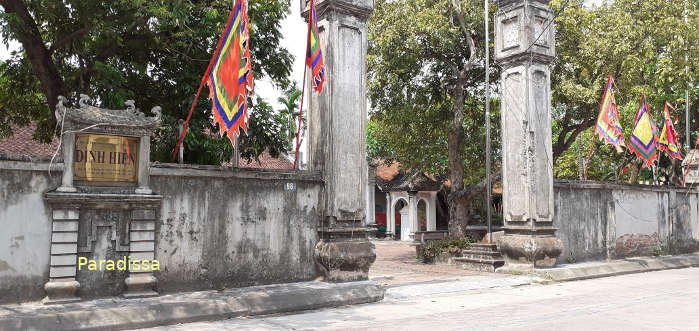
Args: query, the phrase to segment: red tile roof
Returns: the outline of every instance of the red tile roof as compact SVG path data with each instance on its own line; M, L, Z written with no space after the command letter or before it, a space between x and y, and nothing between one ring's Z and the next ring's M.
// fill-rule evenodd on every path
M32 136L37 126L33 123L25 127L13 127L13 136L6 138L0 140L0 154L5 155L14 155L42 157L52 157L54 154L58 145L58 138L54 137L52 143L48 144L43 144L33 139Z
M293 169L293 163L288 159L285 156L281 155L277 158L272 157L266 150L259 157L259 162L253 158L250 162L242 158L239 159L239 168L275 169ZM227 164L230 165L230 162Z

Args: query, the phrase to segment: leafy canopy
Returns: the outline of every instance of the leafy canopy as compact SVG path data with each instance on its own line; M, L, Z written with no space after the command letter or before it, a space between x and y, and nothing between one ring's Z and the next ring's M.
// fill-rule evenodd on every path
M154 141L153 156L156 160L167 161L174 148L177 120L185 117L230 13L232 0L191 1L179 0L130 0L108 1L80 0L1 0L0 4L5 10L0 16L1 37L6 46L11 40L22 42L23 32L37 30L42 43L22 43L22 49L0 65L0 136L11 135L11 127L35 121L39 124L35 137L46 142L54 135L55 122L51 110L54 106L42 88L48 81L37 79L39 71L53 68L59 73L52 81L56 93L64 93L75 101L78 93L90 94L104 108L123 108L125 100L134 99L137 106L148 109L155 105L162 105L164 124ZM249 0L252 66L256 79L270 79L277 87L288 88L292 55L280 46L281 34L280 22L289 13L290 0ZM210 101L201 97L196 106L185 143L187 160L214 164L229 159L230 153L226 154L225 141L204 133L219 131L210 124ZM243 155L254 156L268 147L274 154L285 151L285 142L269 137L278 134L278 118L266 113L270 109L258 99L254 99L251 106L250 129L249 144L243 144ZM29 60L28 48L46 47L50 60L38 67ZM7 8L26 8L35 26Z

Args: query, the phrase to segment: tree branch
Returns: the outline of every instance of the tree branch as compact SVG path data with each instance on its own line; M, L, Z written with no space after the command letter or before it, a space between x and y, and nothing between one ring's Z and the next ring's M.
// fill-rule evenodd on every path
M23 27L14 31L25 51L34 71L41 82L42 89L46 97L49 108L54 111L59 95L64 94L64 83L58 72L57 68L42 38L37 24L29 12L24 2L20 0L0 0L0 5L4 8L6 13L16 15L23 22Z

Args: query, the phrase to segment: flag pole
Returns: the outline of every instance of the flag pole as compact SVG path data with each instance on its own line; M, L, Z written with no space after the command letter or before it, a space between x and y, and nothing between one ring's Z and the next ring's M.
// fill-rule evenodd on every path
M689 101L689 93L688 89L689 81L687 81L687 86L685 90L685 103L686 109L685 107L686 123L686 148L689 149L691 136L690 129ZM688 58L688 52L685 48L685 73L687 77L689 77ZM688 23L687 6L687 1L684 1L684 21L686 25ZM695 148L696 150L696 145Z
M489 64L489 0L484 0L485 6L485 115L486 137L485 145L486 147L486 211L488 235L488 242L493 243L492 232L492 223L491 206L492 202L491 177L491 153L490 130L490 100L489 77L490 73Z
M308 65L304 60L304 72L302 84L302 91L300 108L296 139L296 145L295 149L293 169L297 169L297 165L299 149L300 146L299 141L302 122L303 110L306 82L306 77ZM310 15L314 4L314 0L311 0L309 9L307 41L307 45L305 57L308 57L309 48L310 46L311 24L312 24Z

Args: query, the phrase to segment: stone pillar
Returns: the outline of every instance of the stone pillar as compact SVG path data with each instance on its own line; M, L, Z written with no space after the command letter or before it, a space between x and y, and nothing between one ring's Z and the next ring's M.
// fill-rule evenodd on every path
M367 238L365 218L365 197L367 185L366 138L366 90L367 21L373 10L373 0L317 0L316 4L320 44L322 48L327 79L320 94L312 93L309 116L309 170L321 171L325 184L323 195L323 214L319 230L320 242L316 245L315 256L327 280L337 282L368 279L368 269L375 260L375 247ZM301 0L302 16L307 19L309 1Z
M136 194L152 194L152 191L149 187L149 182L150 174L149 176L150 146L150 136L143 136L140 140L138 167L138 187L135 191Z
M63 134L62 141L62 145L63 161L64 167L62 177L62 182L61 186L56 189L56 191L68 193L77 192L77 189L73 186L74 168L74 163L75 133L68 132Z
M501 119L502 123L504 236L497 243L510 268L519 269L554 266L562 249L562 242L554 236L556 230L553 226L553 194L550 71L548 66L555 56L553 16L548 6L549 0L501 0L497 2L500 6L495 22L495 58L501 67L502 101Z
M686 174L685 185L688 186L691 184L695 184L699 183L699 150L689 150L686 155L685 159L683 160L682 165Z
M387 237L393 237L393 236L395 232L395 217L392 204L391 195L390 193L386 193L386 231Z
M427 231L436 231L436 192L429 192L429 199L426 200L427 204L426 209L427 207Z
M77 209L65 209L53 210L52 215L52 231L49 281L43 286L48 296L43 300L44 304L73 302L81 300L77 297L77 292L80 287L79 283L76 279L77 249L79 214L79 210Z
M408 219L410 227L409 235L413 239L415 232L420 231L420 228L418 216L418 204L417 191L408 191Z
M408 241L412 240L410 236L410 223L409 210L409 206L405 206L398 212L401 216L401 229L400 240L404 241Z
M370 164L368 167L368 177L366 191L367 200L366 209L366 221L367 225L376 225L375 214L375 195L376 173L376 167Z
M129 235L129 257L130 261L137 260L149 260L151 261L155 259L155 228L156 212L152 209L145 209L143 210L133 210L130 226ZM158 280L154 277L151 264L151 270L130 271L129 276L125 279L126 291L123 296L128 298L158 296L158 294L155 290Z

